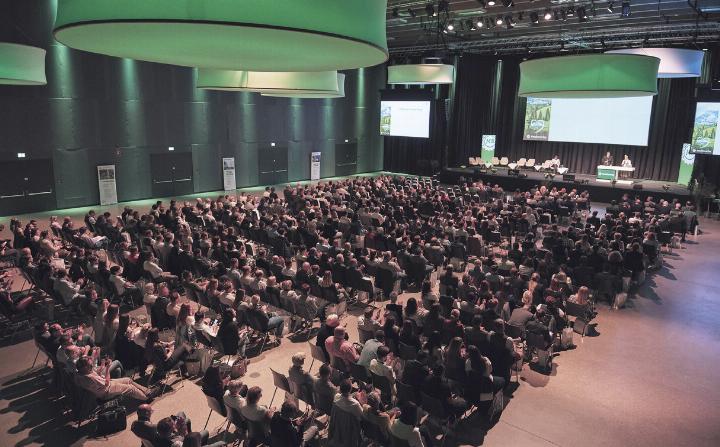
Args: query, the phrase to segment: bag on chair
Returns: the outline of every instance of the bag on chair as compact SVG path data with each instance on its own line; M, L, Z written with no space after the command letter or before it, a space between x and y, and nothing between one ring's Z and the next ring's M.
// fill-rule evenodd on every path
M567 327L562 330L561 335L561 348L563 349L567 349L573 346L573 328Z

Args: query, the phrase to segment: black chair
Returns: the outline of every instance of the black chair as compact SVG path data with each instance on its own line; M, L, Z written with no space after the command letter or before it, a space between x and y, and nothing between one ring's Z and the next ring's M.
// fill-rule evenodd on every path
M384 268L377 268L375 275L375 287L382 290L384 297L387 298L394 289L395 285L395 279L394 272Z
M359 343L363 344L367 341L374 338L375 334L374 335L374 331L358 327Z
M203 430L206 429L210 418L213 412L214 411L223 416L223 417L227 417L227 412L226 408L223 404L213 397L208 395L205 395L208 406L210 410L204 426Z
M329 364L329 360L322 347L318 346L311 342L308 342L310 349L311 356L313 360L312 361L308 371L311 370L316 360L320 361L323 364Z
M315 405L315 409L322 414L330 416L332 409L334 396L330 395L324 396L317 393L313 391L313 398Z
M392 402L393 390L392 386L388 378L371 372L372 382L373 386L378 389L381 393L381 399L384 403L389 405Z
M367 370L364 366L356 363L350 363L350 374L352 378L356 381L361 382L366 384L371 382L371 380Z
M389 443L386 435L378 425L363 418L361 421L361 429L364 437L374 443L377 443L381 446L385 446Z
M575 317L573 324L573 331L584 337L586 334L590 319L588 318L591 314L589 305L582 305L567 301L565 307L566 314L569 316Z
M400 438L391 433L390 436L390 446L393 447L410 447L408 441Z
M269 406L272 406L272 402L274 401L275 396L278 389L282 389L284 391L289 394L293 394L288 378L283 374L277 372L271 368L270 369L273 378L273 382L275 387Z
M443 440L446 439L449 426L450 416L445 409L444 403L438 399L430 396L423 392L421 392L421 406L429 415L433 419L441 426L444 428L444 433Z
M399 356L401 359L406 361L415 359L417 355L418 349L414 346L408 345L400 342L398 348L399 352Z
M525 338L525 329L522 327L509 324L505 324L505 335L511 338L516 339L521 339L521 340Z
M416 391L413 387L409 385L396 380L396 388L397 398L398 402L411 402L416 403L418 399Z

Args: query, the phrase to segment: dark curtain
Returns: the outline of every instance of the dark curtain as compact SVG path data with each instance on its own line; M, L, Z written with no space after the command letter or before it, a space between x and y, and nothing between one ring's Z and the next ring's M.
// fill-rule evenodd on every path
M450 127L450 166L466 165L469 156L480 156L480 145L482 134L497 134L496 153L498 157L506 156L512 161L522 158L535 158L539 163L557 154L569 171L584 174L595 174L596 168L605 152L609 150L617 161L621 160L625 154L629 155L636 169L637 178L676 182L683 143L688 142L691 136L696 99L696 79L663 79L659 81L659 91L654 101L647 147L580 143L524 141L522 137L526 100L517 96L520 74L519 64L524 60L520 57L505 56L499 64L496 58L479 55L465 55L458 65L458 76L453 122ZM713 162L706 162L712 166L718 166Z
M446 107L446 100L440 99L432 102L429 138L419 138L388 136L384 137L384 167L386 171L425 175L430 175L438 172L443 163L443 149L446 145L447 122Z
M495 57L466 55L459 59L456 81L456 90L450 134L450 150L448 166L457 166L467 164L468 157L480 156L482 135L494 133L496 127L500 96L499 73L502 63Z

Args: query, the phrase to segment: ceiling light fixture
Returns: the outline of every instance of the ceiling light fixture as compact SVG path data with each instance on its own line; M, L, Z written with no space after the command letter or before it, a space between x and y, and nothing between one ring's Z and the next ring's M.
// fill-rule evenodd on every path
M502 25L503 23L503 18L500 16L498 16L495 21L496 25Z
M614 13L614 1L613 3L612 1L608 3L607 8L606 8L609 13Z
M537 25L539 22L539 17L537 12L534 11L530 13L530 19L531 23Z
M55 39L71 48L105 55L181 66L233 70L292 72L350 69L372 66L386 61L388 57L386 30L387 1L345 0L340 8L337 0L251 2L179 0L124 0L120 2L105 0L57 0L57 15L53 32ZM346 26L347 17L352 17L353 26Z
M545 11L544 18L546 21L550 21L552 19L552 15L550 10L548 9Z
M38 86L47 84L45 69L46 50L40 48L12 43L6 43L2 42L0 46L0 84L24 86Z

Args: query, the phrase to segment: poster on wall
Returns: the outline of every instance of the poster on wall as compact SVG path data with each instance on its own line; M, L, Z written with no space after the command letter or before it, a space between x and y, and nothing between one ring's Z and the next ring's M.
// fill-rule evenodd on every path
M536 141L548 141L550 125L550 118L552 107L552 100L543 98L527 98L526 113L524 127L524 139Z
M117 197L115 165L97 165L100 202L101 205L107 205L116 204L118 200Z
M225 191L231 191L237 189L236 185L235 164L235 160L234 156L229 158L223 158L223 182Z
M321 152L311 152L311 180L320 180L320 168Z
M496 135L482 135L481 157L483 162L490 163L492 162L492 158L496 155L495 154Z
M692 177L695 159L695 155L692 151L692 145L687 143L683 144L678 176L678 184L688 186Z

